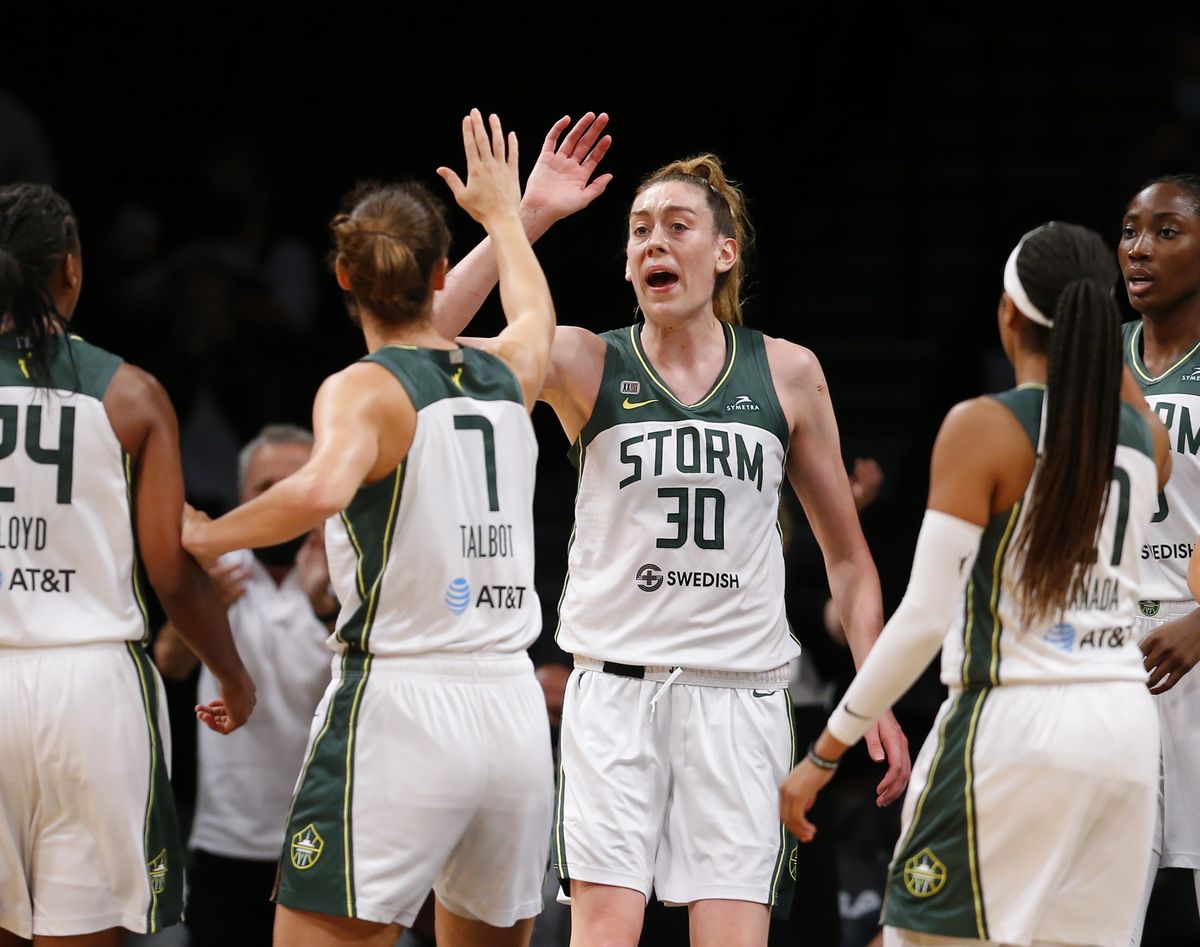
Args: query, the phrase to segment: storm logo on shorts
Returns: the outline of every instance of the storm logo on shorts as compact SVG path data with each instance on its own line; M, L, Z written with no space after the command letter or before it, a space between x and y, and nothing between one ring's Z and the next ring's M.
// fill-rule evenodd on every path
M313 824L310 823L292 836L290 848L291 863L298 870L307 870L317 863L322 853L325 842Z
M1160 602L1155 600L1147 600L1139 602L1139 608L1142 615L1148 618L1156 616L1160 609Z
M147 863L147 868L152 892L156 895L161 894L165 891L168 871L167 854L165 849Z
M918 898L930 897L941 890L946 880L946 867L928 848L924 848L905 862L903 873L905 886L909 893Z

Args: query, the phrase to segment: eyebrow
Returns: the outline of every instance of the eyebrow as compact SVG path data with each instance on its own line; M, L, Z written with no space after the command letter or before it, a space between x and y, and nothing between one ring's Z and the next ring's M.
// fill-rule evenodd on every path
M1157 211L1150 216L1155 219L1167 217L1177 217L1182 218L1188 215L1175 211ZM1137 219L1141 216L1136 212L1128 212L1124 215L1126 219Z
M698 213L697 209L681 205L669 205L663 208L663 211L667 213L686 213L694 215ZM633 209L630 214L631 217L645 216L650 216L653 211L646 209Z

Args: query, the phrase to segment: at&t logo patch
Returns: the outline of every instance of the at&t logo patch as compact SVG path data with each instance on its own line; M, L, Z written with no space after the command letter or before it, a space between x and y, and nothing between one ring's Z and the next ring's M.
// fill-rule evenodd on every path
M445 592L444 601L447 608L456 615L462 615L471 603L471 590L469 582L463 578L459 577L451 581Z

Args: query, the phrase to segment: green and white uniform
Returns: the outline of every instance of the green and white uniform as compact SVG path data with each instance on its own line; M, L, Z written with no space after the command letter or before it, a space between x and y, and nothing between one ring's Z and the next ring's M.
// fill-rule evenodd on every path
M576 514L557 642L576 656L576 668L565 698L557 820L552 854L559 877L629 887L671 903L726 897L786 907L794 843L780 831L777 787L792 763L788 661L800 652L785 617L783 549L776 521L790 433L770 373L762 334L724 324L726 359L710 390L694 404L682 404L656 372L642 347L640 324L603 334L606 350L602 381L591 416L574 448L579 472Z
M405 389L418 413L414 440L403 463L385 478L361 488L345 511L326 523L326 545L333 584L343 605L330 645L338 652L330 685L317 711L288 823L278 901L296 909L411 925L431 886L454 912L502 927L538 913L552 803L551 749L543 695L524 650L537 637L541 613L533 582L532 501L537 447L519 384L499 358L474 349L443 351L391 345L363 359L386 368Z
M47 388L31 380L28 353L13 335L0 336L0 761L0 926L21 936L82 934L120 925L144 933L178 922L182 910L183 860L169 780L169 731L159 678L143 647L147 627L132 516L133 465L115 435L102 400L122 360L73 336L49 341Z
M1193 612L1197 606L1186 585L1187 570L1200 523L1200 341L1177 363L1158 376L1150 376L1142 360L1142 325L1138 320L1124 325L1124 356L1147 401L1168 429L1172 454L1171 475L1160 497L1142 549L1143 581L1139 634L1146 634L1163 623ZM1200 675L1193 672L1184 676L1172 689L1156 697L1161 726L1163 782L1158 827L1154 847L1163 867L1200 869L1200 757Z
M1036 473L1020 502L992 517L985 528L956 621L942 643L942 680L951 691L915 764L903 809L902 832L890 870L883 922L888 927L965 939L1017 945L1046 942L1123 947L1128 941L1149 854L1157 782L1156 719L1134 633L1145 531L1156 504L1157 474L1149 432L1136 410L1122 403L1114 474L1099 538L1097 561L1086 575L1077 577L1065 612L1032 628L1023 623L1016 603L1022 565L1009 548L1023 523ZM1018 418L1034 446L1042 444L1043 385L1026 385L994 397ZM921 943L892 931L890 943Z

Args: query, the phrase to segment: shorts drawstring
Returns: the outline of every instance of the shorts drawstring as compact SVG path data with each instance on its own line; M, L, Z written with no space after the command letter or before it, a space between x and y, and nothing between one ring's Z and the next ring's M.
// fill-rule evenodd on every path
M649 715L651 720L654 720L657 701L665 695L667 691L675 681L683 672L684 667L676 667L671 670L669 675L652 696L649 703Z

